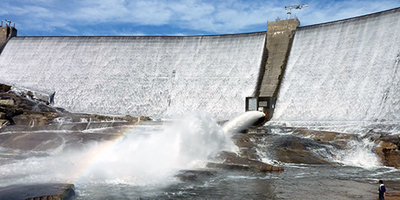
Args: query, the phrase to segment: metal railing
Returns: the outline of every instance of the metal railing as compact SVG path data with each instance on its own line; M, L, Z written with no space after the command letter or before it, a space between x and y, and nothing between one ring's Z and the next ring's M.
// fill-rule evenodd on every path
M11 21L4 19L6 20L2 20L0 26L1 27L3 27L3 23L4 23L4 27L10 27L15 28L15 23L13 23ZM13 24L13 26L11 25Z

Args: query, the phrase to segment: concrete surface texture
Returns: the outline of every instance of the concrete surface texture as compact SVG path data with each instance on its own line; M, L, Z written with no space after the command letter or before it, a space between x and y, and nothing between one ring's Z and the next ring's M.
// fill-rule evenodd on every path
M147 116L154 118L168 118L197 110L201 110L209 113L218 119L229 119L245 110L245 97L253 95L256 87L265 36L265 32L243 34L210 36L156 37L139 36L111 37L14 37L9 41L0 57L0 82L11 84L41 91L56 92L54 101L56 106L62 107L72 112L85 112L120 115Z
M17 36L17 29L13 28L15 27L8 26L0 26L0 53L1 53L4 47L8 40L12 37ZM1 24L3 25L3 23Z
M268 54L264 59L262 65L264 71L262 72L263 76L260 87L259 96L268 97L276 97L279 90L279 86L285 70L293 39L295 32L297 28L301 24L297 18L296 19L282 20L277 20L272 22L268 22L267 38L264 53Z
M392 122L400 120L400 73L400 17L400 8L360 17L323 24L301 27L297 30L280 90L273 120L278 121L288 121L293 123L335 121L363 121Z

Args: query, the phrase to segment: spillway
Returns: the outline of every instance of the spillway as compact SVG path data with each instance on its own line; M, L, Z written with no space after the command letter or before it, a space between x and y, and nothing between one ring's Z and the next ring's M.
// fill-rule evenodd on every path
M322 122L363 122L367 121L374 122L398 122L400 118L400 31L400 8L354 18L323 24L301 27L297 30L280 90L273 119L273 121L290 122L294 124Z
M56 92L55 99L55 106L62 107L72 112L83 112L120 115L149 116L155 118L170 118L194 110L206 111L218 119L229 119L243 112L245 107L244 98L254 94L257 82L265 37L265 32L211 36L163 36L85 37L13 37L7 44L0 57L0 82L41 91Z

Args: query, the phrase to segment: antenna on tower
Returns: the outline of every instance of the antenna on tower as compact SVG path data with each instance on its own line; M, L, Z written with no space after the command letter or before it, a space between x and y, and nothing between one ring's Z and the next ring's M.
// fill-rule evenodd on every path
M286 6L285 5L285 9L288 15L288 19L290 19L291 11L291 9L300 9L304 7L308 7L308 4L302 4L300 5Z

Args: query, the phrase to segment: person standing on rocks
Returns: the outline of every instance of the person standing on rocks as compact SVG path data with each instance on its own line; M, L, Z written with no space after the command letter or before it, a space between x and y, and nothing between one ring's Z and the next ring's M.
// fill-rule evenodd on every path
M379 196L379 200L383 200L385 199L385 195L386 191L385 185L384 185L382 180L379 180L379 191L378 189Z

